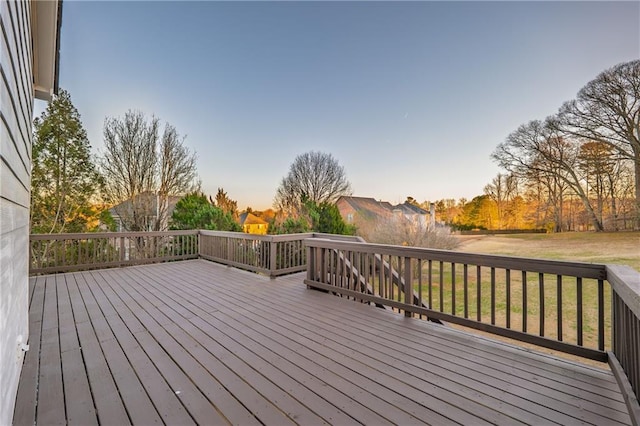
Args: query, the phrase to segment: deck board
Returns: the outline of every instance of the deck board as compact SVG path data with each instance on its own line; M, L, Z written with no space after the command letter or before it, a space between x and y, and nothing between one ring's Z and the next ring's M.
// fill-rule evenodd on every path
M462 397L455 405L460 406L466 402L467 408L473 408L475 416L482 416L486 420L493 423L509 422L501 413L489 412L485 407L507 402L512 405L503 405L503 412L528 422L553 421L566 424L590 416L583 413L581 407L563 403L547 397L542 393L527 392L519 386L515 386L508 381L496 381L491 388L482 382L487 377L482 373L474 370L477 364L467 365L468 369L447 367L451 359L440 359L426 364L422 371L423 375L419 378L414 377L415 373L414 367L420 367L420 354L411 354L412 367L402 366L403 359L398 356L398 350L390 346L385 352L379 352L380 344L372 345L365 352L369 358L367 364L375 366L374 370L367 365L361 366L357 365L357 358L366 354L356 352L362 347L367 347L368 339L348 334L343 339L335 338L336 334L344 331L337 326L322 335L333 336L331 350L326 350L319 341L316 346L308 342L299 349L304 352L309 347L312 353L324 354L328 359L336 350L344 355L343 364L348 368L361 373L368 377L375 375L379 377L385 376L386 361L391 362L396 366L392 378L385 377L385 386L408 395L415 399L421 398L416 391L424 381L433 382L435 387L429 393L440 398L436 403L440 410L446 410L450 416L454 415L451 408L445 409L443 405ZM293 322L288 321L295 316L290 308L288 318L279 318L268 313L262 313L263 318L253 318L257 323L278 324L275 328L281 328L281 335L314 336L311 330L298 327L298 323L311 315L308 308ZM552 408L545 417L538 417L519 408L520 406L530 404L529 400ZM245 299L250 311L245 315L251 317L260 310L260 303L252 305L250 301ZM220 292L215 296L221 306L233 302L224 299L224 295ZM453 387L446 379L458 376L465 378ZM312 321L316 328L323 319L321 314ZM472 419L456 417L458 421L469 423ZM398 388L397 378L403 378L402 388ZM503 392L504 387L513 389L513 393ZM434 368L438 369L439 377L433 377ZM610 422L609 418L602 417L599 422ZM349 377L348 372L340 371L342 377ZM436 383L444 383L443 390L437 387ZM471 381L475 380L473 388L467 388ZM426 354L431 360L437 353ZM407 345L402 340L398 340L398 345ZM240 317L239 322L245 321L248 325L247 319ZM403 353L411 353L405 346ZM574 417L568 416L563 412L570 412ZM544 387L541 392L552 390ZM606 410L606 407L598 407L598 410ZM360 385L366 389L370 384ZM468 401L477 401L480 405ZM481 368L486 371L485 364ZM511 378L515 382L519 378ZM617 413L613 413L614 420Z
M30 280L30 350L25 358L14 417L15 424L248 424L585 424L631 424L630 419L611 371L573 362L424 321L404 317L389 311L305 288L301 274L273 279L200 260L152 265L35 277Z

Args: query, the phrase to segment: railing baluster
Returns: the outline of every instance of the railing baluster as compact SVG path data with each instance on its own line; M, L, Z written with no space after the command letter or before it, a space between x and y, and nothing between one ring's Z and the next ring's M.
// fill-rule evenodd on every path
M423 260L421 259L417 259L418 281L418 306L422 307L423 305L422 284L423 281L422 276L422 264ZM423 314L421 313L420 312L419 317L421 319L423 318Z
M506 268L505 272L505 276L506 280L505 284L506 288L506 328L511 329L511 270Z
M544 276L543 272L538 274L539 294L539 336L545 336L545 303L544 280Z
M397 268L398 282L396 287L396 301L401 301L402 295L402 291L404 287L402 284L401 280L404 280L403 269L403 261L401 256L397 256Z
M481 320L481 310L482 312L481 305L481 266L477 264L476 269L476 305L477 313L476 311L477 321L480 322Z
M451 275L452 277L451 282L452 290L451 288L452 294L452 315L456 315L456 274L455 267L456 265L453 261L451 264Z
M433 271L433 266L432 261L430 258L428 261L428 292L429 308L433 310L433 275L432 277Z
M444 312L444 266L443 268L444 263L443 261L439 261L439 308L440 312Z
M576 277L576 297L577 331L577 346L583 346L583 294L582 277Z
M526 333L527 331L527 311L528 307L527 294L528 287L527 272L525 271L521 271L522 275L522 331Z
M495 267L491 267L490 273L491 273L490 293L491 315L491 324L495 326L496 318L496 272Z
M601 278L598 281L598 350L604 351L605 346L604 333L604 309L605 311L604 302L604 282Z
M468 266L465 262L465 264L463 264L464 284L464 318L468 318L469 317L468 306Z
M384 271L384 256L380 254L380 262L378 272L378 289L379 295L380 297L384 297L383 286L384 276L385 278Z
M557 341L563 341L563 328L562 305L562 275L558 274L557 277Z

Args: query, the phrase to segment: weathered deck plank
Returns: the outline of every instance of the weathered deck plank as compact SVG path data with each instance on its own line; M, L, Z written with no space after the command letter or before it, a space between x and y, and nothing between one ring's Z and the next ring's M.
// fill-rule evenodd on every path
M98 424L227 424L385 424L631 424L613 375L607 370L579 364L400 315L305 288L299 275L273 279L198 260L31 278L31 348L25 359L14 419L15 424Z
M583 407L564 403L563 399L570 399L574 402L580 402L570 394L560 395L560 399L549 398L545 393L554 392L553 388L539 387L538 392L532 392L521 386L530 383L515 376L501 376L497 373L487 375L486 363L481 365L482 371L478 371L478 364L457 365L456 352L443 359L437 351L419 353L411 352L407 346L408 341L402 340L401 330L396 334L387 336L390 340L397 339L396 347L389 346L382 353L378 350L385 347L378 342L371 346L367 339L335 326L324 333L312 334L310 329L300 328L299 324L304 323L305 318L314 317L308 306L297 317L290 306L286 318L273 317L270 312L279 311L272 303L269 310L263 313L266 324L274 324L278 327L288 324L287 328L282 328L282 335L325 336L333 336L331 350L342 354L345 365L354 370L360 369L367 376L385 374L386 361L390 361L395 368L393 376L404 379L403 386L409 385L418 388L425 381L435 384L440 383L447 385L459 377L458 387L445 388L445 395L436 388L429 393L441 395L443 401L450 401L458 395L491 406L506 402L512 405L502 404L504 413L529 422L555 421L564 424L599 416L609 408L601 404L593 413L583 413ZM545 405L552 409L544 416L532 415L521 409L522 406L532 406L531 401L535 404ZM500 423L507 421L497 413L484 413L476 408L474 415L484 417L487 421ZM248 305L248 317L260 311L260 301L253 305L246 298L243 303ZM601 417L599 423L608 423L619 418L619 412L611 411L608 417ZM330 357L332 353L324 350L320 341L318 346L306 343L312 350ZM365 356L369 357L366 366L358 366L348 361ZM326 316L326 312L320 312L313 322L315 330ZM221 305L232 303L233 300L224 300L223 290L215 295ZM403 354L411 354L409 366L403 365ZM440 410L452 413L441 405L447 402L440 402ZM483 382L498 377L488 386ZM415 377L417 367L422 374L419 378ZM433 378L432 374L435 370L439 373L438 377ZM473 409L473 403L467 402L467 408ZM429 359L428 363L421 361L422 357ZM376 371L369 369L371 365L375 365ZM362 351L357 355L351 355L355 351ZM398 352L397 347L404 347L402 351ZM341 339L337 336L341 334L346 335ZM510 388L511 393L503 391ZM457 403L462 405L464 399ZM258 323L260 319L254 318Z

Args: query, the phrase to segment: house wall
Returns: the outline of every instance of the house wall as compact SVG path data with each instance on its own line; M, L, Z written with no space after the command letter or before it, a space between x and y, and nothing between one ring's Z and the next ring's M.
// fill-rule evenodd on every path
M349 224L353 224L356 212L356 210L345 200L341 198L337 201L336 205L344 222Z
M268 224L244 224L243 227L243 232L245 233L261 235L266 235L268 231Z
M2 1L0 3L0 237L0 425L11 424L16 393L24 355L20 345L28 340L28 263L30 184L33 101L33 86L32 67L33 61L31 31L32 19L32 3L24 1Z

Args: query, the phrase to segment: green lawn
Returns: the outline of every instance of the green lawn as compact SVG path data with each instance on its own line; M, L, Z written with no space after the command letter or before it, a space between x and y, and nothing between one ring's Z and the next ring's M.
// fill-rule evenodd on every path
M507 255L535 258L578 261L592 263L609 264L624 264L640 271L640 232L599 233L591 232L566 232L568 233L468 236L459 237L462 243L458 250L466 252Z
M640 271L640 232L600 233L577 233L464 236L458 251L524 257L574 261L603 264L625 264ZM480 314L482 322L491 322L491 298L495 298L495 325L505 326L509 316L510 328L522 329L522 323L526 314L527 331L539 335L540 327L544 324L544 335L554 339L558 337L558 302L556 276L544 274L544 309L541 305L539 278L537 274L527 274L525 286L520 273L513 271L510 277L510 301L507 300L505 270L496 270L496 284L492 293L489 268L483 268L480 281ZM441 289L439 265L434 265L432 276L432 299L430 305L433 309L464 316L464 275L459 265L457 269L454 289L450 264L444 264ZM584 346L597 348L597 305L598 281L585 279L582 283L583 311L583 332ZM575 279L565 278L562 285L562 326L563 341L577 343L577 284ZM475 270L470 268L467 279L468 314L470 318L477 318L478 286ZM610 343L610 287L604 285L605 311L605 343ZM527 291L527 312L523 314L522 301L524 286ZM428 298L428 288L422 286L422 295L426 302ZM428 271L423 270L425 284L428 279ZM442 291L442 308L440 301L440 291ZM455 294L455 309L452 301Z

